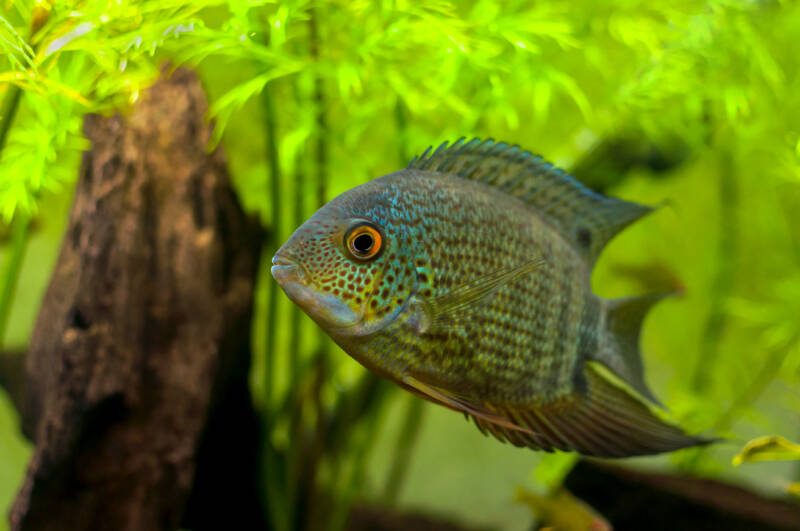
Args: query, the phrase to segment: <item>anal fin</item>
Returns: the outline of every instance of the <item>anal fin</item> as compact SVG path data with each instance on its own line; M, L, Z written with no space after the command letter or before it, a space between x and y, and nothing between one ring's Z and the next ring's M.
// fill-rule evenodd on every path
M557 450L576 451L584 455L599 457L625 457L656 454L709 443L714 441L686 435L680 428L661 419L650 406L617 382L611 374L599 363L587 362L584 373L587 381L587 393L568 401L537 408L498 408L497 412L502 414L516 426L528 428L529 432L510 431L502 425L488 425L489 419L474 419L483 432L489 431L498 438L519 446L524 446L547 451Z
M469 402L443 390L437 388L426 384L417 379L410 376L406 376L401 379L402 383L409 388L415 390L418 395L429 400L455 410L463 412L474 417L485 421L507 430L530 431L529 429L523 426L518 426L504 417L479 405L469 403Z

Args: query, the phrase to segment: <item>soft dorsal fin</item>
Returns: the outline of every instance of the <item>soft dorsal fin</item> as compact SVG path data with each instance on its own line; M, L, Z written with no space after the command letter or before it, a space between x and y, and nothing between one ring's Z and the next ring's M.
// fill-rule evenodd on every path
M591 266L610 239L632 222L653 210L649 207L599 194L586 187L568 174L518 146L496 141L475 139L466 142L461 138L450 146L446 141L432 153L430 148L410 162L407 168L453 174L498 188L511 195L521 199L533 207L537 213L555 228L577 248Z

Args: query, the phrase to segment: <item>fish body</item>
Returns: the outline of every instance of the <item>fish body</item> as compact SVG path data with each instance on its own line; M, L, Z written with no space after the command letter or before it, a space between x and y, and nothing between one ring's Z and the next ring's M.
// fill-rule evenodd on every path
M620 230L652 209L594 193L567 175L529 153L502 143L474 140L441 147L414 160L408 168L370 181L333 199L298 229L275 256L273 274L289 297L316 321L342 349L368 368L427 399L472 416L480 430L517 445L546 450L575 450L588 455L609 456L638 455L670 450L703 442L662 421L654 412L655 399L644 382L638 348L639 328L646 311L660 296L607 300L595 296L590 289L591 269L604 244Z

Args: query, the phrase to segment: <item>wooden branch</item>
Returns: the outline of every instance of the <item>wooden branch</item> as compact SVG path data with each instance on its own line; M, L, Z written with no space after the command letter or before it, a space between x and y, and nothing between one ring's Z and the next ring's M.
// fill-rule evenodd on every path
M602 514L613 524L615 529L682 530L699 529L735 531L786 531L800 529L800 505L789 500L771 499L738 486L713 479L641 471L600 462L582 460L569 472L564 484L569 491Z
M70 529L163 530L178 529L194 482L196 457L212 412L219 418L224 403L238 403L252 433L254 421L246 385L253 291L262 235L244 215L230 187L222 152L206 153L211 127L203 121L207 103L195 75L180 69L148 90L127 116L88 116L84 130L94 147L85 154L71 214L58 262L39 314L27 357L27 414L33 419L36 447L24 484L11 512L12 530ZM238 440L245 456L256 441ZM219 484L218 490L235 489L237 485ZM236 442L238 431L226 435ZM258 472L251 462L250 475Z

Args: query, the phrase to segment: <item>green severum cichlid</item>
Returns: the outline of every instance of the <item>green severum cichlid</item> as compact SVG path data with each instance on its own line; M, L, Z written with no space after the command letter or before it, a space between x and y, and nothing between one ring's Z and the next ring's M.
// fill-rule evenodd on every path
M600 299L590 291L590 272L605 243L626 226L652 210L647 207L594 193L541 158L504 143L464 139L414 159L408 167L345 192L320 209L279 249L273 260L272 274L284 290L342 349L368 368L427 399L472 416L481 431L520 446L546 450L574 450L586 455L618 457L664 452L707 442L687 435L655 414L655 399L644 382L638 344L640 325L648 308L662 297L653 295L612 300Z

